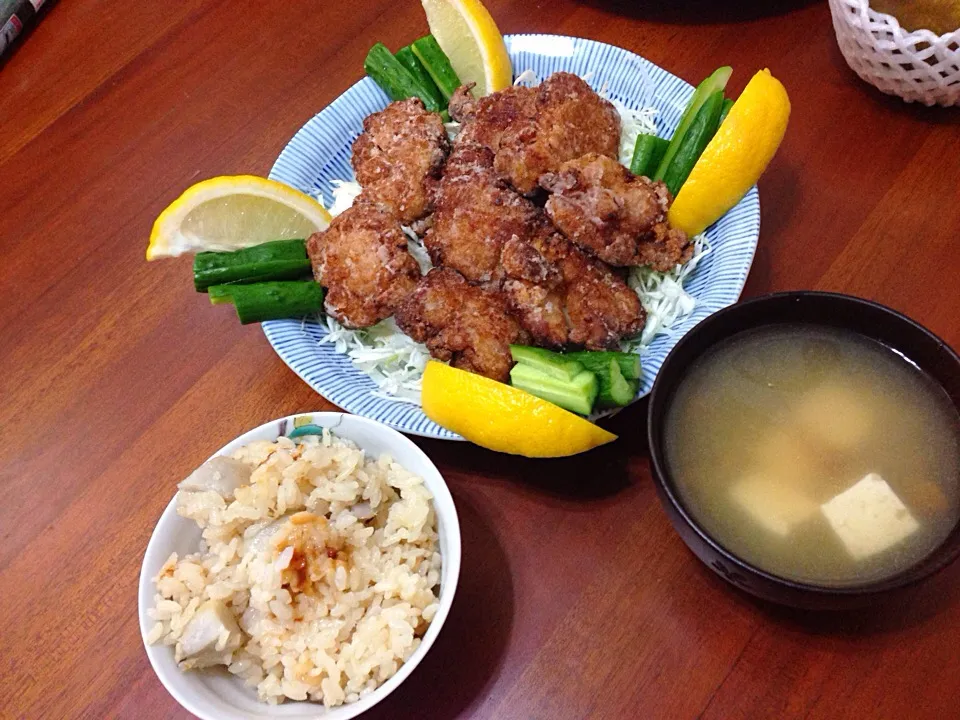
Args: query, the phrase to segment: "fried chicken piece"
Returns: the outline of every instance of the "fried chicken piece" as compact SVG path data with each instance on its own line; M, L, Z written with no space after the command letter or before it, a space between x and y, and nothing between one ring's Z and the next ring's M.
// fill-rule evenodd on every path
M528 242L511 239L505 246L502 258L504 272L507 276L503 282L503 291L507 298L511 311L518 317L523 328L529 332L536 344L558 348L568 344L570 334L565 311L566 284L559 267L545 257L540 251L543 240Z
M510 86L501 91L476 99L469 93L475 83L470 83L457 89L449 101L448 110L452 119L464 124L457 138L458 143L475 143L485 146L495 153L499 150L503 133L514 127L526 126L533 122L537 113L537 89L523 86Z
M434 358L450 362L453 366L503 382L507 381L512 361L509 347L511 343L525 342L527 337L509 311L504 297L500 292L469 284L458 272L448 268L435 268L427 274L397 310L396 321L400 329L416 341L425 343Z
M560 72L552 75L535 88L512 87L470 103L466 92L458 91L452 103L451 114L466 123L461 134L464 140L485 145L495 153L494 168L520 192L528 195L536 191L539 178L545 173L557 170L561 163L592 152L617 158L621 127L619 115L611 103L597 95L582 79L569 73Z
M465 123L474 119L478 105L478 100L470 93L477 83L469 82L457 88L452 95L448 103L448 112L452 120L461 123ZM499 93L495 93L487 97L493 97L493 95L499 95Z
M545 209L556 227L571 241L607 263L617 266L648 265L659 271L667 271L690 258L693 249L684 232L668 226L666 214L672 199L665 184L634 175L617 161L604 155L591 153L562 164L558 172L545 174L539 181L541 186L552 193L546 204Z
M363 124L364 131L354 143L351 160L357 180L364 189L364 197L369 202L379 203L389 207L400 222L406 224L426 215L430 211L432 193L444 160L449 149L449 142L440 115L426 111L420 98L412 98L391 103L383 110L365 118Z
M512 311L520 318L521 324L531 335L537 344L555 347L582 345L592 350L616 348L621 339L638 333L643 327L645 314L636 293L610 268L588 256L544 223L539 233L528 243L515 238L507 242L503 250L502 261L506 277L503 287Z
M324 305L327 313L348 328L368 327L392 315L400 302L413 291L421 276L418 264L409 252L406 237L398 222L385 207L358 199L353 206L334 219L325 231L314 233L307 242L307 249L317 281L327 289Z
M483 146L458 140L448 161L437 191L431 225L423 240L434 264L455 269L471 282L486 283L501 278L500 256L504 243L512 237L528 238L540 212L530 201L520 196L499 179L493 169L493 153Z
M643 239L638 246L638 260L637 265L645 265L662 272L670 271L678 264L686 263L692 257L694 249L692 243L684 231L671 226L665 221L654 226L652 236Z
M620 118L612 103L598 96L580 77L567 73L556 73L538 86L536 119L532 127L511 127L500 137L500 146L495 161L495 168L522 193L528 194L535 190L540 176L557 169L561 163L591 152L617 158L621 128Z

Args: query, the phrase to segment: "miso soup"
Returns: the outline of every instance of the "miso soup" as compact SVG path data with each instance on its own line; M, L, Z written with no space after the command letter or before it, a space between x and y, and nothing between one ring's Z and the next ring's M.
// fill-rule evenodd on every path
M830 586L858 584L894 575L926 556L945 539L960 516L960 417L944 390L894 350L854 333L807 325L770 326L739 334L713 348L692 366L678 388L665 419L666 455L669 469L685 507L720 544L749 563L781 577Z

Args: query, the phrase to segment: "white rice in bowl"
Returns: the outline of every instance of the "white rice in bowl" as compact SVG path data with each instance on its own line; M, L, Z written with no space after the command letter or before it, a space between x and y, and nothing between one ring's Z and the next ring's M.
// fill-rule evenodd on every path
M203 532L198 552L182 557L172 553L154 580L157 592L150 616L156 622L146 642L173 645L176 659L182 670L221 665L256 689L261 700L276 704L286 699L319 701L328 707L356 701L390 678L418 647L423 634L439 608L440 556L436 515L431 496L421 480L384 455L372 459L354 445L325 431L322 436L252 442L235 452L231 459L214 458L181 484L177 502L177 513L196 522Z

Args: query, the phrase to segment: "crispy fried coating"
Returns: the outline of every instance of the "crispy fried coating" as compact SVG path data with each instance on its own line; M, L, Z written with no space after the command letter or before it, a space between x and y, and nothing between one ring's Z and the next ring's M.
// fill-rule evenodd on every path
M334 219L326 230L312 234L307 243L307 249L317 281L327 289L324 305L326 312L347 327L356 328L368 327L392 315L400 302L413 291L421 276L419 267L409 252L406 237L398 222L384 206L359 201Z
M499 291L469 284L457 271L446 268L431 270L396 311L396 321L401 330L418 342L425 342L433 357L450 362L453 366L503 382L507 381L512 361L509 347L511 343L525 342L527 337L509 311L504 297Z
M643 327L645 314L637 296L617 274L604 264L589 257L570 242L544 224L539 233L529 242L511 238L504 247L502 261L506 278L502 284L510 307L537 344L554 347L582 345L592 350L616 348L621 339L638 333Z
M505 245L502 259L505 276L503 290L511 310L519 319L521 324L530 334L537 345L559 348L568 343L570 334L565 313L566 285L559 267L544 256L539 249L542 241L529 242L512 240Z
M569 73L560 72L552 75L535 88L512 87L470 103L465 91L456 96L450 113L465 123L462 133L463 139L485 145L495 153L494 168L521 193L530 194L536 191L539 178L545 173L554 171L564 162L592 152L617 158L621 127L619 115L611 103L597 95L582 79Z
M464 123L474 119L478 106L478 102L471 92L477 83L471 82L462 85L455 90L448 103L448 112L452 120L457 122Z
M537 113L537 89L523 86L511 86L501 91L476 99L469 93L474 84L470 83L457 89L450 100L448 109L452 119L459 121L463 126L457 140L466 143L475 143L485 146L495 153L499 150L503 133L513 128L526 127L534 121Z
M512 237L528 238L540 212L532 203L515 192L499 179L493 169L493 154L487 147L458 140L447 163L435 197L435 210L424 243L435 265L453 268L472 282L484 283L499 280L501 276L500 255L504 244Z
M689 259L693 249L683 231L668 226L666 214L672 199L665 184L636 176L615 160L601 154L588 154L562 164L557 172L543 175L538 183L552 193L546 204L545 209L556 227L571 241L600 259L614 266L648 265L659 271L666 271Z
M430 212L432 194L441 167L449 149L449 142L440 115L426 111L420 98L412 98L391 103L383 110L367 117L363 123L364 131L354 143L351 160L357 180L364 189L364 196L367 201L382 204L390 208L400 222L408 224Z

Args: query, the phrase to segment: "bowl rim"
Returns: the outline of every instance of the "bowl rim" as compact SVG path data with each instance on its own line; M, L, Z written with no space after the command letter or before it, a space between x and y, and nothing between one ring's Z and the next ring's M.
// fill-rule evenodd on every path
M310 701L288 701L276 706L257 700L265 714L256 716L237 711L236 718L283 717L282 712L273 713L271 709L307 705L318 720L335 713L340 720L356 717L377 705L399 687L417 667L432 647L450 613L459 580L462 556L462 543L459 518L453 498L442 474L427 454L408 437L381 422L344 412L318 411L298 413L274 418L244 432L224 445L205 460L230 452L255 440L266 431L278 438L285 435L285 426L293 430L295 420L307 418L336 434L336 429L344 423L364 426L419 456L434 476L435 487L430 488L435 512L447 546L444 552L438 610L418 647L393 675L368 694L361 697L355 702L328 709L323 704ZM170 556L159 548L168 538L160 529L181 517L176 512L177 491L164 508L150 536L141 563L138 585L138 617L143 645L153 671L169 694L184 708L203 720L231 720L221 715L214 717L199 707L173 683L171 673L186 675L175 663L170 668L161 656L165 651L172 652L171 647L147 643L146 638L155 623L146 613L154 606L155 589L152 575L147 572L147 563L158 553ZM246 688L238 677L225 677L241 688ZM441 503L444 509L441 517Z
M841 293L810 290L792 290L764 294L721 309L705 318L682 337L665 359L650 395L647 422L647 437L654 480L660 492L660 499L667 498L671 506L706 545L737 568L768 583L796 592L829 598L877 595L916 584L945 568L960 556L960 543L928 566L919 574L913 571L932 556L960 526L960 519L940 544L915 563L893 575L858 585L833 586L811 583L785 577L756 566L729 550L704 529L693 513L687 509L674 485L660 438L663 434L660 421L669 407L671 393L683 380L671 381L670 364L706 330L725 322L728 316L744 312L745 308L777 301L812 298L868 308L886 315L894 322L900 323L924 335L946 353L953 365L960 369L960 355L940 337L903 313L875 301ZM786 324L775 321L758 323L723 336L722 340L744 331L769 325ZM942 388L942 383L923 369L916 366ZM715 346L714 342L695 354L699 358L707 348Z

